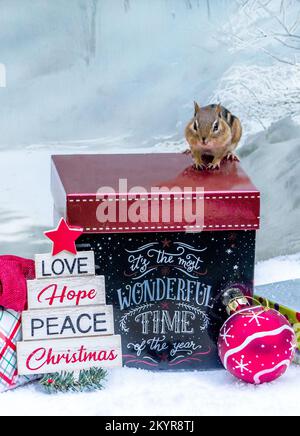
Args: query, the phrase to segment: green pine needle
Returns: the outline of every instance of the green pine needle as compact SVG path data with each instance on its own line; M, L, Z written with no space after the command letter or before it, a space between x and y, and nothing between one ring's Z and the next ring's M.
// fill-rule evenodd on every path
M92 368L88 370L84 370L80 371L79 377L75 377L74 372L66 372L51 374L47 374L41 379L40 384L49 394L61 392L63 393L68 392L84 392L103 389L103 383L106 379L107 373L106 371L100 368Z

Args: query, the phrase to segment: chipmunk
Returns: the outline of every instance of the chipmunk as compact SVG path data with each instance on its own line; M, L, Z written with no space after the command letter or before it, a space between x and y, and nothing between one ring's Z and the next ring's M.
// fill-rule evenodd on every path
M190 121L185 130L185 135L188 143L197 169L219 169L224 158L234 161L240 161L235 152L242 135L242 126L240 120L221 105L210 105L202 108L195 102L195 109L194 118ZM212 156L213 160L210 164L206 165L203 159L205 156Z

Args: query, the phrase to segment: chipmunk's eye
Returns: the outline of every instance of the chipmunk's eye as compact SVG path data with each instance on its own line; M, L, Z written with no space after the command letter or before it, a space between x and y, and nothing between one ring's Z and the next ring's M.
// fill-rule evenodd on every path
M219 122L217 121L215 121L213 125L213 132L218 132L219 128Z
M197 131L198 129L198 123L195 119L193 126L194 130Z

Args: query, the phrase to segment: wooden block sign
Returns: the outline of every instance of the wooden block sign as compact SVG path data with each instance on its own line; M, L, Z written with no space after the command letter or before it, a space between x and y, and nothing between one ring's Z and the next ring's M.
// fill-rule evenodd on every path
M19 342L17 346L18 362L18 371L19 375L26 375L41 374L65 371L76 371L93 367L103 367L110 368L122 365L121 340L120 336L110 336L94 338L83 338L55 340L27 342Z
M85 277L66 277L57 279L57 278L41 280L41 279L29 281L27 282L28 294L28 305L29 309L34 309L64 307L71 307L97 305L102 305L106 303L105 282L104 276L87 276Z
M17 343L18 371L19 375L31 375L65 371L70 372L97 367L107 367L122 366L121 337L114 335L114 327L113 306L106 306L105 282L104 277L95 275L94 251L84 251L74 255L63 252L56 256L50 254L36 255L36 280L28 281L28 311L23 311L22 318L23 342Z
M63 309L43 310L33 310L23 312L22 317L23 340L28 341L55 338L68 338L86 336L113 335L114 333L113 306L92 306L90 307L77 308L70 310Z
M38 254L35 256L36 272L36 279L47 279L55 277L84 276L95 274L95 263L94 252L90 251L82 251L84 252L79 252L75 255L64 252L56 256L52 256L51 254Z

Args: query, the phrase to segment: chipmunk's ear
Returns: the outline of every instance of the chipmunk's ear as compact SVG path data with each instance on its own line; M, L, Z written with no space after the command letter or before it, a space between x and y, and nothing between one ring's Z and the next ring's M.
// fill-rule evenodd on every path
M222 116L222 105L219 103L216 108L216 112L217 116L221 118Z
M196 116L200 111L200 107L196 101L194 101L194 110L195 108L194 116Z

